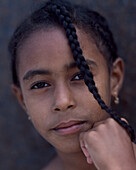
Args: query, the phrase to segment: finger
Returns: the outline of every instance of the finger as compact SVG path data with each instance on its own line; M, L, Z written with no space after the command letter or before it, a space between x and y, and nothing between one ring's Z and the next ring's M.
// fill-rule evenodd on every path
M128 122L125 118L121 118L121 120L127 122L125 123L130 124Z
M136 160L136 144L135 144L132 142L134 152L135 158ZM121 120L125 121L128 125L129 124L127 120L125 118L121 118Z
M105 124L111 119L115 121L115 123L119 124L116 122L117 121L112 118L107 118L107 119L100 121L94 123L92 129L90 130L96 130L99 125ZM124 118L122 118L120 119L128 124L128 121Z
M129 123L125 118L121 118L121 120L125 122L129 125ZM126 129L125 129L130 138L131 140L131 133Z

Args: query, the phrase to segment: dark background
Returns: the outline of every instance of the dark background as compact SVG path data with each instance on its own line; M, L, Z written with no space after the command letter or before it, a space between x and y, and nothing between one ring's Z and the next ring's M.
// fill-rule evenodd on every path
M17 102L10 89L11 79L9 56L7 49L7 45L10 38L13 32L16 27L24 17L28 15L41 2L43 2L43 0L0 0L0 170L12 170L10 169L19 170L31 170L37 170L44 166L54 155L54 151L37 133L28 119L26 115ZM124 58L126 66L125 78L124 85L120 94L120 105L116 109L119 113L126 117L136 131L136 68L136 4L136 0L75 0L76 2L80 2L88 5L93 9L99 12L107 18L110 26L113 33L119 49L119 55Z

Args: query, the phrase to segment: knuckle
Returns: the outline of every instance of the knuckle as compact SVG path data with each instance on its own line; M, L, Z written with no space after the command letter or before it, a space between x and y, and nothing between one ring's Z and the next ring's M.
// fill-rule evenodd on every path
M85 138L86 138L87 143L90 143L94 141L97 137L97 132L93 130L87 133Z
M103 123L98 126L98 131L105 131L106 125L107 124Z
M112 118L108 118L107 121L108 124L111 125L115 125L116 123L116 121Z
M116 134L121 133L119 132L120 130L120 124L119 126L118 122L116 122L113 118L109 118L108 123L108 128L112 130L112 134L114 132Z
M128 125L128 122L125 118L121 118L121 120L126 122Z

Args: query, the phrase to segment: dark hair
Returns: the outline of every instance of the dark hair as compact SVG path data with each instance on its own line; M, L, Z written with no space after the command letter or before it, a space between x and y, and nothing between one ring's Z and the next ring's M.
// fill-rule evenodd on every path
M81 29L91 36L98 48L105 58L107 62L107 65L109 69L112 64L116 59L118 57L116 45L113 38L112 34L104 17L99 14L98 13L87 8L79 5L75 5L65 1L61 0L53 0L45 3L42 7L31 14L15 31L11 40L9 44L9 51L11 55L12 61L12 69L13 83L19 87L19 81L17 73L17 55L18 49L25 39L29 37L31 33L41 29L47 29L51 27L58 27L62 26L65 30L69 43L71 49L73 53L73 56L81 73L84 78L85 83L88 87L89 90L97 101L103 110L104 109L114 119L122 126L127 130L130 136L132 141L135 142L135 137L134 130L126 122L121 120L119 116L110 108L109 109L101 98L96 87L93 79L93 75L90 71L88 66L82 53L76 32L75 26Z

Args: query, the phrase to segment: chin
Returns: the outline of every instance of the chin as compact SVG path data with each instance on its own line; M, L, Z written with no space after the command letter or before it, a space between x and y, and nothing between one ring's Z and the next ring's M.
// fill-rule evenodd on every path
M79 143L75 144L68 144L70 145L66 144L62 146L64 147L59 148L55 148L56 150L60 152L69 154L73 153L77 153L82 151L80 147Z
M79 139L79 135L75 136L71 136L67 137L64 139L64 138L61 140L57 140L56 144L55 142L51 142L53 143L49 142L50 143L54 146L54 148L60 152L66 153L70 153L81 152L81 149Z

